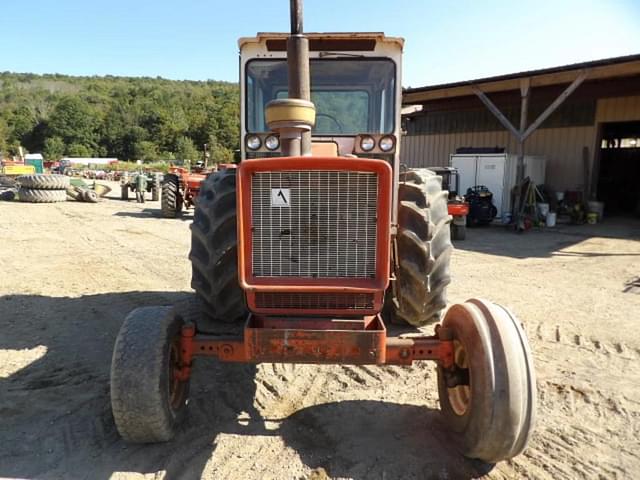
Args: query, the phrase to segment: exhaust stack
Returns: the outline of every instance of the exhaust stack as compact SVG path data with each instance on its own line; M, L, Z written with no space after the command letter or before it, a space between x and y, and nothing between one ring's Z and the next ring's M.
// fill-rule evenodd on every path
M265 116L268 127L279 134L284 156L311 156L311 129L315 124L315 107L311 101L310 92L309 45L308 39L303 32L303 0L290 0L290 10L291 32L287 42L288 88L288 98L269 102L266 107Z

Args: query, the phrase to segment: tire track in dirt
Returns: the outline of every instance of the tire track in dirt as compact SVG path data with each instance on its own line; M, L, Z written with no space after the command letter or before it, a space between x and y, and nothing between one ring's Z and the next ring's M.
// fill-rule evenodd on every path
M636 452L622 446L638 444L637 438L640 433L640 403L632 400L640 383L640 372L637 353L626 342L603 342L597 336L585 334L560 325L552 326L540 324L536 327L533 347L537 358L539 401L538 423L530 446L526 453L532 467L537 467L544 472L543 478L631 478L640 466Z

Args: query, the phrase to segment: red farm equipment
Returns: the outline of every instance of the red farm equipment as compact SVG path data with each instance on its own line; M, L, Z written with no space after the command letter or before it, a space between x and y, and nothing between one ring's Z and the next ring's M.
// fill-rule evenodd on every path
M162 186L161 203L161 208L162 216L166 218L177 218L185 207L187 209L195 205L196 199L199 193L202 182L209 176L211 172L204 169L195 169L191 171L183 167L174 167L169 167L169 171L164 177Z
M451 226L451 237L455 240L464 240L466 237L466 231L467 217L469 213L469 205L466 201L464 196L459 193L459 172L457 168L453 167L428 167L428 169L439 175L442 179L442 188L448 191L448 214L452 217Z
M216 171L231 169L238 166L232 163L218 163L213 169L209 169L205 166L197 166L191 171L183 167L172 166L164 177L162 185L161 206L162 216L166 218L177 218L182 212L183 208L187 209L195 206L202 182L207 179L210 175Z
M112 409L118 431L127 442L169 441L187 409L190 376L194 358L207 355L223 362L407 365L429 359L436 362L440 403L444 421L467 456L491 463L510 458L524 451L534 424L536 389L532 359L523 327L511 312L489 301L474 299L447 308L446 288L450 281L450 217L441 177L426 169L401 170L399 158L402 40L379 33L303 34L300 0L291 0L291 34L264 34L240 40L242 158L237 169L224 169L200 180L192 233L192 285L202 307L193 323L168 306L136 309L126 317L116 342L111 370ZM243 325L240 334L216 334L216 325ZM414 335L393 335L387 324L396 322ZM435 324L434 335L420 329Z

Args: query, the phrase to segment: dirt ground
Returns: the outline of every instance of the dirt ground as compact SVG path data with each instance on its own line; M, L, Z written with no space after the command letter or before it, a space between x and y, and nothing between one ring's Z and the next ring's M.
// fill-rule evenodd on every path
M537 372L539 404L536 429L526 453L491 468L461 457L439 420L434 364L422 363L409 368L333 366L223 365L209 359L196 362L188 420L174 442L148 446L124 444L116 432L109 404L109 372L113 343L127 311L139 306L180 302L190 298L189 229L191 214L176 220L158 219L159 203L122 202L113 197L96 205L71 202L49 205L0 203L0 477L51 479L300 479L304 478L409 479L509 478L586 479L636 478L640 477L640 224L639 220L611 220L596 226L568 226L520 235L495 227L469 231L467 241L459 242L453 258L454 280L448 292L451 303L484 296L511 308L523 322L532 344Z

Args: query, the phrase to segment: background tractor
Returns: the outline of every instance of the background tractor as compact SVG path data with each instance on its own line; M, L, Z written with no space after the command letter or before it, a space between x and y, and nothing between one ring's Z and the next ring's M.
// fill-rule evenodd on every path
M199 162L191 171L183 167L170 167L169 172L164 178L162 186L161 209L163 218L175 218L179 216L184 208L189 208L195 205L201 188L202 182L208 178L213 172L232 168L236 168L236 164L221 163L217 164L211 169L207 167L207 162Z
M240 40L242 159L237 169L220 170L202 181L192 226L192 284L202 308L192 323L178 310L166 307L150 307L133 310L124 321L115 346L111 371L112 410L119 433L130 442L151 442L171 439L186 410L192 362L196 356L212 356L223 362L406 365L422 360L436 361L440 402L444 419L466 455L489 463L511 458L525 449L534 421L536 393L534 373L527 340L519 321L506 309L488 301L474 299L450 307L443 319L451 249L447 194L438 175L427 169L400 170L398 143L400 131L402 40L377 33L303 34L301 1L291 0L291 34L264 34ZM417 327L436 325L432 336ZM400 324L392 330L386 327L389 322ZM229 323L243 330L237 335ZM410 336L391 332L412 332Z
M137 172L132 174L128 172L124 172L120 178L121 194L121 200L128 200L130 191L134 193L138 202L144 203L144 193L151 193L151 201L158 201L160 198L160 193L162 177L162 174L158 173L153 173Z
M211 171L203 166L197 166L191 171L183 167L176 167L174 166L169 168L169 173L165 175L162 186L161 209L163 218L175 218L179 216L184 208L189 208L195 205L195 202L200 190L202 182L210 175Z

